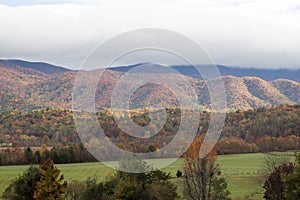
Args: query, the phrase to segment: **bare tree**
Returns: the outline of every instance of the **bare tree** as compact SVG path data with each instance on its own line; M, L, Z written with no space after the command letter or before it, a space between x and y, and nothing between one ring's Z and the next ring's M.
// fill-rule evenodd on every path
M230 195L229 191L227 189L227 185L224 178L217 178L221 173L218 168L218 165L215 164L215 162L217 155L214 150L210 152L207 156L203 158L199 158L198 154L202 141L201 139L196 139L193 143L189 149L184 155L185 163L184 173L185 171L184 180L185 185L184 190L184 194L187 199L196 200L230 200L229 194Z

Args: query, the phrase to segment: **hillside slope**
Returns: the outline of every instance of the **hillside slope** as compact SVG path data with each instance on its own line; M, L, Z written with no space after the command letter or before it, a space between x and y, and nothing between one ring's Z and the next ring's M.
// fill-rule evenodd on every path
M48 74L63 74L63 73L71 71L72 70L67 69L63 67L50 64L42 62L31 62L20 60L15 60L11 59L13 60L6 60L7 62L20 66L24 68L32 69Z
M220 150L224 153L227 151L233 153L265 151L296 149L300 148L300 105L285 105L269 108L261 108L253 110L229 112L226 117L220 141L218 145ZM52 145L63 144L79 143L80 139L77 134L73 118L73 111L56 109L46 109L37 111L23 112L13 111L0 113L0 144L13 143L17 143L21 146L40 146L44 135L48 135ZM136 138L129 136L117 126L111 115L111 111L106 109L98 111L96 115L103 130L108 138L116 144L122 144L122 147L129 149L137 147L144 151L147 146L151 144L161 148L165 141L167 144L177 132L180 124L180 110L172 108L167 110L168 116L164 128L156 133L155 137L145 138ZM206 134L210 121L211 113L204 111L200 111L201 119L199 123L199 134ZM145 110L132 110L131 113L137 124L147 124L151 120ZM89 130L93 129L87 122L86 129ZM87 119L83 113L82 119ZM90 137L89 132L86 137ZM188 116L193 120L192 116ZM85 137L84 133L81 137Z
M0 109L2 112L6 110L29 110L48 107L64 109L72 109L72 100L73 86L77 72L67 70L63 73L61 70L58 74L52 74L51 71L55 71L56 67L46 72L32 68L23 67L7 61L0 60L0 92L1 96L0 101ZM290 80L280 79L269 82L257 77L244 77L224 76L222 77L226 91L228 109L233 110L239 109L243 110L268 106L286 104L300 104L300 84ZM131 99L130 105L134 108L145 106L152 104L159 104L171 107L179 105L178 100L172 90L157 84L149 84L141 87L136 90ZM183 85L181 75L175 74L162 74L154 75L160 79L169 82L173 88L177 88L180 95L185 96L185 100L196 99L200 104L206 108L210 108L210 99L208 90L204 81L186 76L184 78L193 88L196 92L196 96L185 95L186 89ZM97 109L110 106L110 99L115 86L118 82L124 73L117 70L106 70L98 84L95 97ZM125 88L132 87L135 83L134 79L123 83ZM134 74L133 76L141 77L148 74Z
M271 84L276 88L283 94L289 98L292 101L296 103L300 104L300 83L285 79L277 79L279 80L272 81Z

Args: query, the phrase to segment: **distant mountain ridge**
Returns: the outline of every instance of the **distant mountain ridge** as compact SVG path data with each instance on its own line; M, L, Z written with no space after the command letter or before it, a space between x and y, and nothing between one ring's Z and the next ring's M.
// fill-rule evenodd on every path
M71 71L72 70L67 69L63 67L50 64L43 62L32 62L20 60L14 59L8 59L10 60L5 60L6 62L14 64L22 67L27 68L33 69L47 74L63 74L63 73Z
M222 65L216 65L219 71L221 76L231 76L240 77L251 76L258 77L267 81L272 81L278 79L286 79L294 81L300 83L300 69L262 69L252 68L230 67ZM43 62L33 62L21 60L13 59L6 60L0 60L0 64L4 62L8 64L19 66L26 68L32 69L48 74L62 74L66 72L71 72L73 70L47 63ZM192 65L171 65L169 66L180 73L180 74L199 79L201 80L202 78ZM122 72L127 72L138 66L145 64L146 63L139 63L131 65L112 67L111 70ZM211 67L210 65L198 65L202 68Z
M76 71L71 70L45 63L20 61L0 60L0 112L7 110L29 110L47 107L66 109L72 109L72 94ZM222 66L219 66L226 91L226 96L229 109L233 110L242 109L242 110L276 105L289 104L300 104L300 83L284 77L295 77L299 70L293 71L288 74L288 70L278 79L272 79L276 78L278 71L271 76L270 74L259 74L267 79L258 77L250 76L237 77L240 71L236 72L237 76L227 75L223 70L228 70L234 71L234 69ZM134 93L131 104L135 108L151 102L174 106L179 105L173 93L164 88L152 84L141 87L138 93ZM115 85L123 74L141 63L134 66L127 66L106 70L97 88L96 99L96 109L110 106L111 95ZM193 67L173 66L173 68L186 76L186 78L197 93L198 103L204 107L209 108L210 104L210 97L204 81L199 78L193 76ZM165 79L178 88L180 93L184 94L184 90L181 85L179 75L174 73L168 74L158 71L157 76L162 79ZM135 82L127 81L128 86L132 86Z
M287 79L295 81L299 83L300 83L300 69L265 69L247 68L235 67L231 67L220 65L216 65L219 71L221 76L231 76L240 77L251 76L258 77L267 81L270 81L278 79ZM181 74L192 77L193 78L202 79L202 77L200 76L198 71L191 65L170 65L173 69L177 71ZM141 64L136 64L132 65L115 67L110 69L122 72L127 72L140 65L142 65L145 63L139 63ZM201 66L199 67L204 69L208 67L211 67L211 65L198 65Z

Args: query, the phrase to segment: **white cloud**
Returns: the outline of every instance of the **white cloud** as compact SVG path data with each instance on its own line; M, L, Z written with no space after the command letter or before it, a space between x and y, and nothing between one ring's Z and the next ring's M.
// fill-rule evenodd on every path
M99 43L118 33L138 28L150 27L170 29L185 34L205 46L216 63L252 67L300 67L300 29L299 25L300 15L299 5L297 1L264 1L230 0L204 1L192 0L188 1L174 0L161 1L157 0L131 0L127 1L115 0L98 1L94 0L60 1L60 4L55 4L59 1L23 1L13 2L15 7L0 5L0 22L1 26L0 41L0 57L15 57L33 60L43 60L72 67L78 67L87 54Z

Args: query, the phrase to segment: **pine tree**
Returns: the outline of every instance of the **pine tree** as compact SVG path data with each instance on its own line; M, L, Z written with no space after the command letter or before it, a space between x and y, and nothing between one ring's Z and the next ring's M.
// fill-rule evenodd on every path
M41 175L40 181L36 184L34 191L34 199L39 200L60 200L64 199L64 195L66 191L67 186L67 182L65 181L63 182L64 177L62 176L64 175L60 175L60 170L56 167L51 159L46 159L48 160L43 161L41 165L40 166L41 171L40 175Z
M8 187L5 190L2 196L2 198L12 200L33 200L34 186L40 179L40 170L38 167L34 166L30 166L22 175L12 181Z
M35 160L34 154L33 153L30 147L27 147L24 152L27 164L33 164Z

